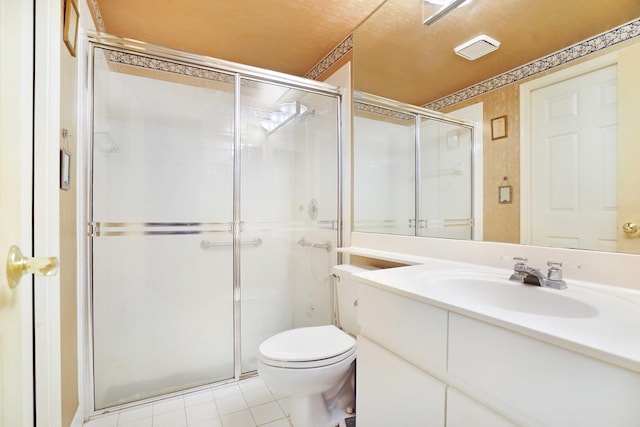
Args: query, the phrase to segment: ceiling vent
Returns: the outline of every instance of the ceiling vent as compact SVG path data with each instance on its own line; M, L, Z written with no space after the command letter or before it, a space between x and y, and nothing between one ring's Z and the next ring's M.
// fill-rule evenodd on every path
M470 60L474 60L496 50L500 46L500 42L486 35L480 35L456 47L453 51L458 55Z

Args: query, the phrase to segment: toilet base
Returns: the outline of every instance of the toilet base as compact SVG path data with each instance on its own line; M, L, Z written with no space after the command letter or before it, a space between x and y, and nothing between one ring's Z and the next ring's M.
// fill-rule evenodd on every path
M322 394L315 394L313 395L292 397L290 409L290 421L293 427L337 427L345 417L350 415L342 408L335 408L327 409L324 398Z
M331 390L324 393L318 393L307 395L297 395L291 396L290 420L293 427L336 427L348 415L345 411L347 407L353 408L354 404L354 381L355 364L352 363L347 374L339 384Z
M330 427L330 414L327 409L325 403L322 393L303 396L291 396L290 417L291 424L295 427Z

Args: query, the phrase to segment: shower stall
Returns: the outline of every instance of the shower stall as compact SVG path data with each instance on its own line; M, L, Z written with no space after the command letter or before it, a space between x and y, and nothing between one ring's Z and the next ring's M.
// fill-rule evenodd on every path
M105 36L92 36L87 47L87 100L92 141L88 150L88 247L90 352L94 411L100 411L220 382L237 380L255 372L259 342L278 332L295 327L332 323L330 268L338 260L334 248L340 244L340 90L335 86Z

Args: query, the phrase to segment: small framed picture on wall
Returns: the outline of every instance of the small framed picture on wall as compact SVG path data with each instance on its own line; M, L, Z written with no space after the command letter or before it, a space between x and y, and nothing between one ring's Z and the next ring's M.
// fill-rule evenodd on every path
M505 138L507 137L507 117L508 116L504 115L491 120L491 139L494 140Z
M65 0L64 5L64 14L63 37L64 42L71 55L75 57L76 55L77 36L78 32L79 14L77 5L75 0Z

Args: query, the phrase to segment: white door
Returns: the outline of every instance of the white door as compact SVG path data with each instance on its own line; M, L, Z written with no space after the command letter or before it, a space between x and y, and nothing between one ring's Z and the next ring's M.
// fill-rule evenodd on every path
M616 65L594 71L536 90L531 95L531 244L556 247L563 247L612 251L616 251L617 193L617 86Z
M33 397L32 300L32 285L31 276L26 276L16 288L10 289L6 276L6 258L11 245L19 246L26 255L31 254L32 160L32 139L33 25L33 2L16 0L1 0L0 5L0 382L0 426L29 426L33 424Z

